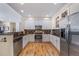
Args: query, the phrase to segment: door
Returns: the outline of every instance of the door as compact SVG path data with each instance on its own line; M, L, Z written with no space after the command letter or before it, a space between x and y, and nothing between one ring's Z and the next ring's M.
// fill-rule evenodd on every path
M16 23L10 23L10 32L16 32Z

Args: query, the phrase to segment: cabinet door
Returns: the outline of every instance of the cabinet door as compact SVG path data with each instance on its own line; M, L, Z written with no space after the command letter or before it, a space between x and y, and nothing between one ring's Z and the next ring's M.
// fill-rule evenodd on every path
M45 34L41 36L43 36L43 42L49 42L50 40L50 35L49 34Z
M28 41L28 35L27 35L23 37L23 48L27 45Z

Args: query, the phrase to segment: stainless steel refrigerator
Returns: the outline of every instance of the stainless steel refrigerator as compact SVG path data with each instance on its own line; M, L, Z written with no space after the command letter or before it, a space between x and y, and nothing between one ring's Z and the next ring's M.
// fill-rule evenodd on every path
M61 36L60 49L61 54L59 55L64 56L79 56L79 12L75 12L77 13L74 13L66 17L65 19L68 23L65 24L64 27L60 26L61 29L64 28L64 31L61 30L61 34L64 36ZM62 33L63 31L63 35ZM64 19L63 18L63 20L64 20Z

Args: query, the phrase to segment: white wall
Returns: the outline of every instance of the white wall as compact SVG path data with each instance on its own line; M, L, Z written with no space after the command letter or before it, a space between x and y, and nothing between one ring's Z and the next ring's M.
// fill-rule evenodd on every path
M19 23L21 20L21 16L10 7L9 5L5 4L0 4L0 21L11 22L15 22L17 24L16 29L16 31L19 31Z

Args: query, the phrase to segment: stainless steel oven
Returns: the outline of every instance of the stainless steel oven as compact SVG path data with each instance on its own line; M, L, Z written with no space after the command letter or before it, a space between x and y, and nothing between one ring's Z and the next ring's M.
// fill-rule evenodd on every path
M35 34L35 41L40 42L42 42L42 34Z

